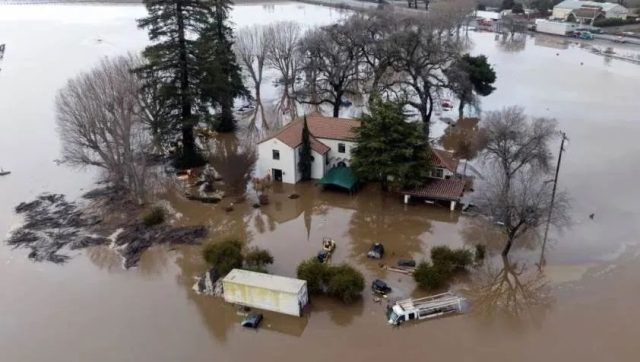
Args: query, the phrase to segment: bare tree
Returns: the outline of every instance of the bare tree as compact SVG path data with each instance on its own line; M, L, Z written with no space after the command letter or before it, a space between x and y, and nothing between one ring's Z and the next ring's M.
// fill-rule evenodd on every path
M287 22L279 22L268 26L266 31L268 42L266 62L269 66L277 70L280 74L280 81L283 86L283 91L279 107L281 112L290 114L292 118L298 113L294 102L291 96L293 93L296 79L300 70L300 62L299 45L302 34L302 28L298 23L289 21Z
M398 94L399 99L416 110L423 125L424 134L428 139L431 116L435 105L439 98L438 94L446 86L447 81L444 71L460 54L461 49L460 44L452 34L448 23L442 23L447 25L442 27L435 19L412 16L407 18L407 22L404 30L395 34L391 40L396 46L396 55L393 66L397 79L389 90Z
M97 67L70 80L56 97L56 116L58 129L62 142L63 160L74 166L96 166L105 171L107 181L129 192L131 196L141 203L145 197L145 181L148 170L146 158L151 142L145 128L144 119L145 115L139 97L140 81L132 71L135 67L134 57L104 58Z
M267 32L264 26L252 25L254 26L241 28L236 34L234 49L242 66L250 76L254 84L255 98L260 100L260 88L263 76L263 71L269 47Z
M568 197L562 192L556 195L555 205L552 201L551 175L549 171L551 155L548 143L558 134L555 121L542 118L535 119L529 122L521 108L513 107L497 112L489 112L485 119L483 131L486 142L483 156L491 174L479 188L478 204L501 229L506 238L502 254L506 257L516 240L529 231L537 231L538 227L546 221L547 215L551 215L549 223L560 227L568 222L567 212L569 207Z
M538 228L546 223L547 217L551 211L550 223L555 226L560 227L566 224L569 204L566 194L562 192L557 194L553 205L551 201L552 195L552 184L546 179L549 175L531 167L526 167L517 172L508 179L498 173L486 178L481 186L475 187L478 192L477 201L478 206L484 211L499 228L505 236L505 241L502 256L508 255L515 241L519 239L528 232L539 232Z
M242 142L232 134L230 137L215 140L208 150L210 164L220 176L226 186L228 193L232 195L242 195L251 179L251 175L256 161L256 152L253 144L249 142Z
M483 119L484 126L482 130L486 142L484 155L484 159L495 164L505 181L506 192L508 192L511 180L515 177L516 173L525 168L529 167L540 173L545 173L549 172L552 155L549 146L549 142L558 136L557 123L554 119L538 118L528 121L523 108L515 106L506 108L500 111L488 112Z
M302 40L300 46L303 57L302 69L306 72L306 83L304 89L301 93L303 102L317 105L324 104L331 104L333 117L338 117L344 100L344 95L356 94L360 59L359 49L349 35L353 29L344 24L335 24L322 28L308 31Z

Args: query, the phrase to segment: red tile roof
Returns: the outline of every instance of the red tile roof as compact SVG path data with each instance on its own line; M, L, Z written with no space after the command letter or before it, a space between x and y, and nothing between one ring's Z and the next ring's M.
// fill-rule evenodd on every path
M463 180L459 179L450 179L428 178L426 182L423 186L414 189L401 191L402 194L419 197L422 197L435 200L459 201L463 194L465 184Z
M355 138L355 129L361 125L359 120L343 118L325 117L318 113L307 114L307 122L311 136L311 143L312 149L321 154L327 153L330 149L326 144L322 143L319 139L327 139L351 141ZM265 139L261 143L273 138L276 138L291 147L296 149L302 142L303 118L300 118L283 127L270 137Z
M454 156L452 152L447 151L439 149L432 149L431 160L433 166L436 167L445 168L454 173L456 172L458 166L459 160Z

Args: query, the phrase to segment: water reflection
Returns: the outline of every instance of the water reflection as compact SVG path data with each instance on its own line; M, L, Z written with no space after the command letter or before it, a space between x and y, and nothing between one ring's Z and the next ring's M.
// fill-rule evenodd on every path
M471 248L478 244L485 245L488 255L499 255L504 247L506 238L501 229L494 225L490 225L489 221L480 216L465 218L464 225L459 232L464 243ZM534 230L526 233L514 242L513 249L515 253L526 251L536 251L540 246L539 236Z
M475 276L468 291L468 295L472 303L473 314L485 322L504 322L515 327L525 327L530 324L537 325L541 323L554 302L546 277L535 268L528 268L525 263L512 262L506 257L501 257L502 266L497 268L492 265L488 265L480 269Z
M413 205L405 206L393 195L388 195L373 189L375 185L370 185L368 190L361 190L355 201L354 210L349 223L348 235L352 239L351 248L351 256L361 262L366 261L366 253L374 242L384 243L386 255L393 257L406 258L422 253L422 235L431 231L431 222L435 219L446 222L457 222L457 216L446 211L433 207ZM368 268L376 268L375 264L365 263Z
M504 33L500 36L496 34L496 40L498 40L498 47L506 52L516 53L524 50L526 46L527 34L519 32L511 32L509 33Z

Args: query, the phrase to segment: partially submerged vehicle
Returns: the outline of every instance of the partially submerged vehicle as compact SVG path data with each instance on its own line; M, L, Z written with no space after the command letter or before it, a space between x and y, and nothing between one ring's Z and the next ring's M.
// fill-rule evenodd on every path
M367 257L375 259L381 259L384 255L384 246L380 243L374 243L371 247L367 254Z
M321 263L328 263L329 259L330 259L331 253L327 251L323 250L321 250L317 255L317 260Z
M416 261L412 259L401 259L397 261L397 265L400 267L406 267L415 268L416 266Z
M388 286L385 282L379 279L375 279L372 283L371 287L373 292L377 294L384 295L389 294L392 290L392 288Z
M333 239L326 237L324 237L322 243L322 247L324 251L330 252L330 253L334 251L336 247L336 243Z
M399 325L406 321L427 319L434 318L450 314L454 314L463 313L467 307L467 302L466 298L454 294L450 292L447 292L422 298L412 299L413 298L398 301L387 307L387 319L389 324L395 325Z
M263 315L260 313L249 313L241 323L242 328L243 327L257 329L263 318Z

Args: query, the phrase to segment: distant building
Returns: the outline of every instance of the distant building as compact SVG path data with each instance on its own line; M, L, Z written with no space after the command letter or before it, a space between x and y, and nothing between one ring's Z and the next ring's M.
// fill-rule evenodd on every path
M630 11L625 7L618 4L607 2L602 3L591 1L569 0L565 0L555 6L552 13L552 18L557 19L567 20L590 24L594 21L600 18L611 18L626 19Z
M307 122L310 134L313 161L311 175L312 179L321 179L332 168L338 166L349 166L351 161L351 152L355 145L355 135L354 130L360 126L360 120L341 118L325 117L318 113L307 114ZM299 155L302 144L302 132L304 121L300 118L283 127L273 135L261 141L258 145L258 174L263 175L270 174L274 180L292 184L298 183L302 176L298 169Z

